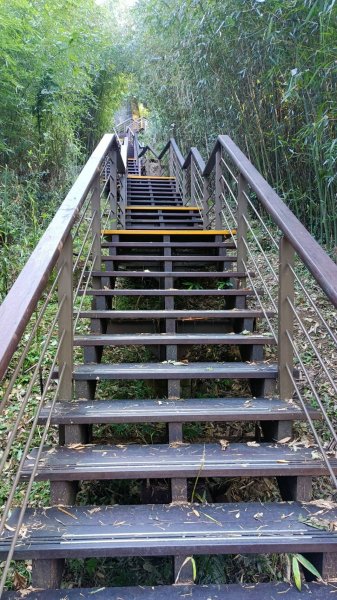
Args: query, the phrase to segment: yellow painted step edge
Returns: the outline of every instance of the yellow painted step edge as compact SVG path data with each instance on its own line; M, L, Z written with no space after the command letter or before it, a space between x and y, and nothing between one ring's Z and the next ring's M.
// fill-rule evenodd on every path
M237 229L227 230L185 230L159 229L152 230L146 229L140 230L142 229L128 229L124 230L114 229L109 229L105 230L101 230L103 235L111 235L115 234L122 235L126 235L130 234L135 235L197 235L223 235L228 237L237 233Z
M126 210L153 210L174 211L199 211L199 208L195 206L188 207L188 206L169 207L165 206L126 206Z
M156 179L171 180L175 180L175 177L161 176L150 176L132 175L128 175L127 179L142 179Z

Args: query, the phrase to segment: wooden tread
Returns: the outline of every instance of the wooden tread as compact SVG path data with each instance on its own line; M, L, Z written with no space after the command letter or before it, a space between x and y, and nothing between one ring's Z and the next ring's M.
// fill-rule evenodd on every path
M150 310L86 310L78 312L81 318L108 319L171 319L184 320L188 321L194 319L234 319L263 318L266 316L272 316L273 312L264 312L260 310L250 309L208 310Z
M139 211L137 210L162 211L188 211L186 212L192 211L196 211L200 212L200 209L196 206L161 206L138 205L137 206L131 205L127 205L124 210L134 210Z
M173 364L168 362L162 363L135 363L101 364L84 364L76 366L74 372L74 380L94 380L99 381L100 379L113 380L119 379L123 380L146 379L162 379L166 380L173 379L199 379L203 378L210 379L219 378L252 379L276 379L278 371L277 366L273 364L262 363L226 362L221 363L213 362L185 363L177 361Z
M195 344L200 345L253 345L276 344L275 339L271 336L267 335L245 334L214 334L210 333L202 334L141 334L111 334L93 335L75 336L74 343L75 346L107 346L136 345L156 345L169 344L178 345L182 344L187 345L191 345Z
M191 279L195 278L214 279L242 279L247 277L247 272L229 271L159 271L141 270L137 271L131 270L117 270L111 271L107 270L105 271L92 271L91 273L87 272L84 274L96 277L126 277L131 278L135 277L150 278L160 278L171 277L175 279ZM253 276L252 272L249 276Z
M157 297L162 296L217 296L219 297L224 296L254 296L256 292L251 289L243 288L235 289L205 289L201 290L175 289L129 289L120 288L116 289L97 289L79 290L78 295L99 296L153 296ZM260 295L264 294L262 290L255 290Z
M236 262L237 258L234 256L208 256L200 255L174 256L152 255L145 255L130 254L126 255L102 255L101 258L103 262L147 262L151 261L156 262L179 262L183 263L198 262L203 263L207 262L216 263L222 263L227 262L231 263Z
M337 532L313 527L310 523L310 516L328 523L337 521L337 504L331 509L323 511L319 501L310 503L287 502L263 503L189 504L123 506L117 505L108 507L82 506L39 508L27 508L14 552L14 559L55 558L83 558L93 556L156 556L180 554L229 554L291 552L337 552ZM20 509L15 508L9 518L0 540L0 559L5 557L15 531Z
M60 402L55 404L51 417L52 424L86 424L164 422L204 422L261 421L306 420L306 416L300 407L293 402L288 402L273 398L227 398L219 398L168 400L145 399L141 400L84 400L69 402ZM47 406L42 408L39 415L39 423L46 423L51 408ZM308 407L311 418L316 419L320 418L320 412Z
M320 476L327 475L328 471L323 459L314 448L289 447L284 445L251 442L247 443L230 443L224 451L220 443L189 444L179 443L170 445L160 444L140 445L136 444L122 445L101 445L95 444L47 447L42 450L35 478L37 480L61 481L66 480L98 480L153 478L163 479L177 477L243 477L300 476ZM35 465L36 450L32 448L21 470L21 478L25 479L29 478ZM329 462L336 473L337 462L335 458Z
M136 230L128 229L123 230L121 229L106 229L101 232L104 235L162 235L175 235L173 236L181 235L185 235L189 236L194 235L204 235L209 236L222 235L226 237L229 237L236 234L236 229L228 230L207 230L201 229L195 230L183 230L167 229L161 230L155 229L142 231L137 229Z
M216 249L220 248L235 249L236 247L233 242L193 242L189 241L183 242L163 242L157 241L137 242L136 248L134 242L113 242L115 241L107 242L106 241L101 244L101 248L108 248L112 247L123 248L129 248L133 249L144 248L148 249L155 248L183 248L187 249L192 248L201 248L199 249L207 248Z
M279 582L273 583L218 585L180 585L146 587L123 587L79 588L56 590L36 590L32 591L26 590L4 593L3 600L91 600L95 599L100 600L225 600L226 597L230 600L280 600L284 599L289 600L334 600L337 593L337 585L322 583L304 583L300 592L288 583Z

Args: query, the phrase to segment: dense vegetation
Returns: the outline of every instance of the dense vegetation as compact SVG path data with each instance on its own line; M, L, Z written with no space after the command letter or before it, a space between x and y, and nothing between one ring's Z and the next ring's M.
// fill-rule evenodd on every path
M0 296L8 290L14 276L45 226L81 163L102 133L111 127L112 115L119 105L128 80L123 71L114 15L114 4L99 5L93 0L25 0L0 0L0 49L1 57L0 122L1 126L0 155Z
M191 144L197 145L206 157L219 131L229 133L276 188L314 235L331 249L337 246L336 167L337 158L336 43L337 3L333 0L223 0L137 0L133 10L133 27L131 15L121 20L119 0L14 0L10 2L0 0L1 105L0 114L0 298L6 293L12 281L83 161L103 131L111 128L113 114L120 104L133 71L133 91L150 109L158 148L173 133L185 151Z
M285 199L318 240L332 248L337 245L336 177L337 145L336 125L337 115L336 85L337 77L336 47L337 2L331 0L193 0L139 0L136 6L137 27L133 33L134 55L138 57L137 69L140 73L140 93L156 114L161 131L160 143L173 133L185 150L192 144L197 145L207 156L218 133L229 133Z

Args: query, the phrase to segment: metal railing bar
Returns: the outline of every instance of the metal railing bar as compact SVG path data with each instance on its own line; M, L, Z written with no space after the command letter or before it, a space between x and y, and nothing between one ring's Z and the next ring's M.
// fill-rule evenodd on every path
M234 225L235 222L236 224L236 218L229 205L226 198L225 194L222 191L221 195L223 199L224 205L227 209L232 219Z
M4 410L16 379L23 365L25 359L30 349L31 343L35 336L37 332L46 310L49 305L50 300L57 287L60 275L62 271L62 266L58 271L56 275L55 279L49 291L38 315L35 322L31 332L22 352L14 370L4 394L4 396L0 404L0 413Z
M23 400L20 406L16 419L16 421L11 430L8 440L6 440L6 446L0 460L0 472L1 474L5 465L8 455L11 450L12 443L15 438L20 422L22 416L26 407L40 371L40 368L45 357L45 353L47 350L56 325L58 320L59 314L64 304L65 298L63 297L58 306L58 309L53 319L41 351L39 359L35 367Z
M261 300L260 298L260 294L258 294L257 289L249 272L246 263L243 261L247 274L247 278L248 278L253 291L260 307L268 324L269 327L275 342L277 343L277 336L275 332L274 328L270 320L267 312L263 305ZM264 283L261 284L265 287L263 288L266 289Z
M302 408L310 427L323 459L329 472L329 474L335 487L337 488L337 480L323 446L320 438L313 423L313 421L309 412L305 401L302 396L292 371L289 367L289 365L286 365L287 372L291 380L298 398L301 404Z
M79 230L84 219L86 215L87 211L90 206L91 195L89 190L86 199L84 202L78 222L76 224L76 228L74 232L72 232L73 237L74 241L77 237Z
M221 214L225 222L225 225L227 230L230 231L230 236L235 246L236 249L237 247L237 242L233 234L232 229L229 224L228 221L227 217L224 211L222 209ZM215 220L215 214L213 218L210 222L213 223Z
M114 134L106 134L96 148L89 159L72 187L26 263L0 308L0 378L3 376L16 349L27 324L39 300L48 280L49 276L59 257L66 239L72 228L83 205L85 199L97 175L97 171L114 142Z
M93 261L90 267L87 279L83 289L83 293L81 297L80 305L76 314L74 321L73 330L73 331L75 335L77 325L78 323L80 312L82 309L85 297L87 296L87 292L91 278L93 270L94 270L94 263ZM88 262L88 257L82 273L82 276L76 291L76 297L75 296L74 301L75 303L75 299L77 299L79 290L81 286L83 279L83 274L85 269Z
M231 169L228 165L223 157L223 155L221 155L221 161L224 165L236 183L237 184L238 184L238 180L237 178L234 174Z
M260 243L255 234L250 224L245 215L243 215L243 217L249 230L251 233L260 251L264 257L269 267L272 272L275 279L278 280L278 276L276 272L270 262Z
M58 397L58 391L65 373L66 365L63 366L59 374L58 382L50 408L46 424L44 428L39 447L35 458L35 462L27 486L11 543L5 562L3 574L0 583L0 597L2 595L6 580L7 572L15 550L15 546L20 532L23 521L37 470L43 447L45 444L50 425L51 415ZM26 460L38 421L40 411L43 405L51 379L53 371L55 368L59 350L62 342L63 334L60 338L58 349L54 359L48 379L48 385L46 385L45 391L41 397L38 410L37 410L32 427L25 446L16 475L10 494L6 503L6 508L0 526L0 531L3 529L20 478L21 468Z
M245 238L243 238L243 241L247 251L253 263L254 267L258 273L260 278L264 285L270 300L272 304L274 309L277 313L278 307L276 302L273 298L269 290L270 290L270 283L265 282L265 280L261 273L260 268L257 262L256 261L254 256L246 242ZM278 280L277 279L276 284L278 284Z
M319 362L335 392L337 395L337 385L332 378L322 358L310 336L299 315L296 308L291 300L287 296L287 300L298 323L306 338L307 339Z
M96 215L94 211L91 217L84 237L80 248L78 251L76 260L73 267L73 273L74 273L82 256L82 254L84 247L91 232L91 227L93 222Z
M228 190L228 191L232 197L236 206L238 205L237 199L234 193L231 189L229 184L223 174L221 174L221 178L222 178Z
M324 326L328 332L332 339L336 345L337 347L337 338L322 314L319 310L316 305L313 301L297 274L290 264L288 265L301 289L304 293L307 299L312 307L315 311L317 315L321 320Z
M278 243L271 233L256 209L249 196L244 190L243 193L253 211L268 235L275 247L276 248L278 249Z
M75 291L74 296L73 303L74 301L74 304L78 297L78 292L81 287L84 275L84 273L88 264L89 260L91 256L92 250L97 237L97 233L95 233L92 240L89 248L88 251L79 279L78 284Z
M331 434L337 444L337 433L334 428L316 389L300 355L299 351L296 344L291 336L287 330L286 332L287 336L290 342L296 357L306 378L308 384L314 397L320 408L324 417L325 422L329 429Z
M205 168L204 175L207 175L215 159L215 154L218 149L219 145L223 147L250 186L254 190L263 206L286 237L334 306L337 307L337 266L318 243L310 234L304 226L291 211L243 153L229 137L220 135L208 163Z

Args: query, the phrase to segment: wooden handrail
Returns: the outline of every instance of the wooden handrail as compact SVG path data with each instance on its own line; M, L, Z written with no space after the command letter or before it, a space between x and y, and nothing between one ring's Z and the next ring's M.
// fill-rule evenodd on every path
M262 205L289 242L332 303L337 307L337 266L292 212L239 148L228 135L218 136L217 143L206 166L203 174L208 175L210 171L210 166L214 165L215 155L219 145L223 147L250 186L254 190Z
M183 169L187 169L189 166L193 157L198 166L200 172L203 173L205 168L205 162L201 155L199 151L196 147L191 147L191 148L186 158L182 167Z
M22 335L48 281L50 275L58 259L73 225L74 224L85 199L95 179L99 173L102 162L109 151L115 149L119 155L118 144L114 134L106 134L102 139L90 157L37 245L5 299L0 308L0 379L2 378L19 343Z
M337 308L337 266L292 212L229 136L225 135L219 135L206 165L196 147L191 148L185 160L184 160L175 140L171 138L158 156L160 160L171 146L176 154L181 167L187 169L193 156L202 172L202 177L208 177L214 169L216 160L216 153L222 146L239 170L242 175L257 195L262 205L286 238L332 303Z
M183 168L184 162L184 158L174 138L170 138L170 139L162 151L158 156L159 160L163 158L163 157L169 149L171 146L178 160L180 167Z

